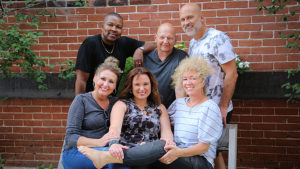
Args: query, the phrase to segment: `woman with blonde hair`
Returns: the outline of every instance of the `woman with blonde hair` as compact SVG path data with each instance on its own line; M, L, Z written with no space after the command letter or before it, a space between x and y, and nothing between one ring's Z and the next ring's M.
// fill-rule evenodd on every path
M178 168L191 169L212 169L214 165L214 159L216 156L216 152L217 142L222 133L222 120L221 113L217 104L206 97L206 82L210 75L211 70L206 61L197 57L192 57L182 60L172 77L174 86L181 88L186 92L187 97L176 99L168 109L169 114L174 125L174 136L177 147L170 145L165 148L169 151L161 158L161 162L168 164L163 167L167 168L178 169Z

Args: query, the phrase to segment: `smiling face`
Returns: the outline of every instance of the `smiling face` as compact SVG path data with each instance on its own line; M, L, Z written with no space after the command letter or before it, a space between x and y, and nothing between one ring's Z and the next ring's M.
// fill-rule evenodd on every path
M149 76L145 74L138 74L134 76L132 83L132 91L135 100L147 100L147 99L151 92L151 82Z
M195 71L190 71L183 73L182 80L182 86L185 91L187 95L192 96L190 95L198 94L202 93L203 95L203 89L204 83L197 74L197 72Z
M106 69L95 75L93 80L95 84L94 91L96 91L95 93L99 96L107 96L111 94L116 87L117 79L118 79L117 75L113 72L109 70Z
M105 43L109 44L109 45L114 43L117 39L121 37L123 25L122 19L116 16L110 15L109 17L108 15L104 21L102 29L102 39Z
M157 46L157 50L160 52L167 52L168 54L172 53L173 48L176 42L176 39L175 30L172 26L171 24L162 24L159 28L155 37L155 41Z
M185 33L189 36L195 36L201 28L203 24L203 20L199 6L194 4L190 4L183 6L180 10L180 19L182 28Z

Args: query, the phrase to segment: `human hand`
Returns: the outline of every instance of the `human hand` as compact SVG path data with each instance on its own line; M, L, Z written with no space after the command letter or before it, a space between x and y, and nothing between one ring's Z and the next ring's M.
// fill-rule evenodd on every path
M99 146L104 146L108 144L111 140L118 140L119 138L120 137L112 133L106 133L104 136L99 139L101 145Z
M168 151L164 156L159 159L159 161L165 164L169 164L176 160L178 157L179 159L179 154L180 148L177 147L172 145L165 146L166 149L168 149Z
M161 138L160 140L167 142L166 143L164 147L164 149L167 153L169 150L168 148L167 150L167 146L171 145L172 146L176 146L176 144L173 140L169 139Z
M227 123L226 124L227 111L228 107L222 107L221 105L220 109L222 117L224 127L223 125L224 129L225 128Z
M122 149L128 149L128 147L126 146L124 146L120 144L113 144L109 149L109 151L111 155L119 160L123 160L124 158L124 154Z
M133 63L134 67L139 67L143 66L143 51L141 49L137 48L134 53L133 56Z

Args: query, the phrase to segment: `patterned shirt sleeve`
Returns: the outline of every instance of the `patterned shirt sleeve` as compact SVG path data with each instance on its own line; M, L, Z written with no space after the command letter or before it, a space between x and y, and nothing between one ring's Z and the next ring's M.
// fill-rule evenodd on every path
M236 53L235 55L234 49L232 45L231 40L224 32L221 32L219 33L213 37L213 44L214 55L216 59L217 59L220 64L223 64L228 62L236 58Z
M199 118L198 127L199 131L198 134L198 138L200 142L207 143L216 143L217 141L220 137L222 133L222 122L221 113L219 107L214 103L210 103L208 106L204 116L200 119Z

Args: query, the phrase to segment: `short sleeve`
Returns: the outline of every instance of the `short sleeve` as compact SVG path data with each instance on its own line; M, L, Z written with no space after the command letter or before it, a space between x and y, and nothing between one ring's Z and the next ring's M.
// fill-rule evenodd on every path
M232 45L231 40L224 32L219 32L218 34L213 37L213 48L215 55L214 55L216 59L217 59L220 64L223 64L228 62L236 58L236 53L235 55L234 49Z
M75 70L76 69L77 71L77 69L81 70L85 72L91 73L92 69L92 51L93 51L92 49L94 45L88 37L81 45L78 51L76 62Z
M84 109L84 105L82 99L82 95L77 95L79 96L76 96L71 105L69 110L68 115L66 130L66 143L68 146L69 147L75 147L77 146L77 142L80 136L80 132L82 128L82 123L84 118L84 114L85 110Z
M206 111L199 121L198 124L198 130L199 128L198 137L199 141L205 143L215 143L220 137L222 133L222 119L220 110L218 106L212 101L208 103L208 105Z

